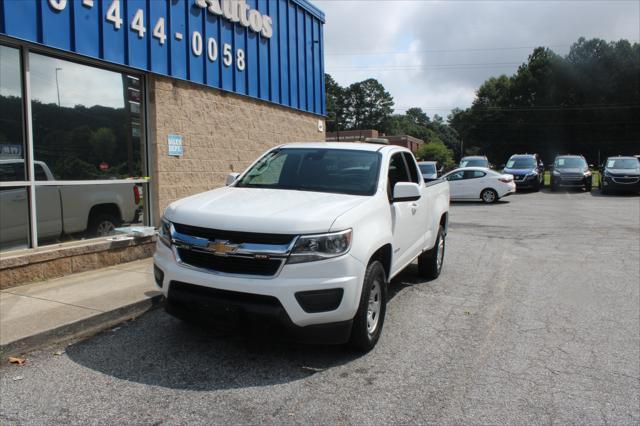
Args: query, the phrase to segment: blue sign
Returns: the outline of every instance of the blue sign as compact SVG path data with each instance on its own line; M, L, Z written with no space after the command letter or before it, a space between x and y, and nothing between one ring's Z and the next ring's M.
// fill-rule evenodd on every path
M0 0L0 34L107 61L240 94L325 116L323 37L324 14L306 0L10 0Z
M182 156L184 152L183 147L182 140L183 142L183 137L179 135L173 135L169 134L168 137L168 156Z

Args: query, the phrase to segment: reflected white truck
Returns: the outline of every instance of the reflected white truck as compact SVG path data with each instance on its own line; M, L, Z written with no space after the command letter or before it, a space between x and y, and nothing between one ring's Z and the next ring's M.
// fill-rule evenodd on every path
M428 279L437 279L443 264L448 221L449 185L442 179L425 184L411 152L403 147L365 143L302 143L284 145L267 152L241 175L231 174L228 186L173 202L164 212L154 259L155 278L167 299L166 310L179 318L193 320L257 318L262 322L275 320L302 340L320 343L349 343L357 349L367 351L376 344L383 326L389 281L417 258L419 274Z
M36 191L37 230L39 240L43 241L55 239L63 235L84 233L88 237L105 236L113 233L115 227L123 223L136 222L141 212L139 187L132 183L98 184L64 186L58 185L37 186ZM2 187L0 191L0 248L9 249L23 245L28 234L28 226L29 208L26 188ZM15 179L10 176L23 177L24 160L0 160L0 173L5 183ZM56 181L49 168L44 162L34 161L35 180L52 182Z

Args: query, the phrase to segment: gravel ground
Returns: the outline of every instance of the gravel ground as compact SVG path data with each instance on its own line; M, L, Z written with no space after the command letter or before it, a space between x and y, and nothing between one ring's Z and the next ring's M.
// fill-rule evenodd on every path
M418 282L414 265L394 280L383 335L377 347L369 355L357 356L339 347L302 346L282 339L273 332L239 336L190 327L159 310L67 347L54 347L29 354L26 366L0 365L0 423L28 423L170 423L357 423L520 424L524 423L639 424L640 418L640 198L636 196L602 197L595 192L536 193L517 194L496 205L454 204L451 210L451 224L443 275L434 282Z

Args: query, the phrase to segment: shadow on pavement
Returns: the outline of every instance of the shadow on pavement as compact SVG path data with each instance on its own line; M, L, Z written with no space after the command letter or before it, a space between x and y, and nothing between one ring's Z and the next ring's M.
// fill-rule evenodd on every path
M230 328L208 327L181 321L159 309L148 313L136 320L129 321L86 340L75 343L66 349L66 353L71 360L85 367L119 379L144 384L176 389L204 391L274 385L304 379L318 372L350 362L361 356L344 345L307 345L296 342L278 328L252 323ZM414 285L429 285L426 281L418 276L417 265L411 264L391 281L388 296L389 301L405 289Z
M290 340L275 329L249 328L231 331L209 329L183 322L168 315L162 308L88 339L69 346L65 351L71 360L85 367L123 380L166 388L204 391L272 385L290 382L306 378L320 371L350 362L360 356L344 346L316 346L299 344Z

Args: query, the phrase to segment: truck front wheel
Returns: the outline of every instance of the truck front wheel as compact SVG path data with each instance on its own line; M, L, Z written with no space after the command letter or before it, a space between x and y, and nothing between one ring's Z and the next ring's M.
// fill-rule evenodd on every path
M445 237L444 228L440 225L434 247L430 250L423 253L418 257L418 270L421 277L429 279L436 279L440 274L442 269L445 251Z
M349 342L350 346L359 351L366 352L370 351L376 344L381 334L383 326L386 310L387 288L385 269L379 261L372 261L367 267L364 279L359 307L354 319L353 325Z
M115 228L119 226L121 222L118 218L112 215L103 213L95 216L91 221L89 230L89 234L93 236L100 237L111 235L115 233Z

